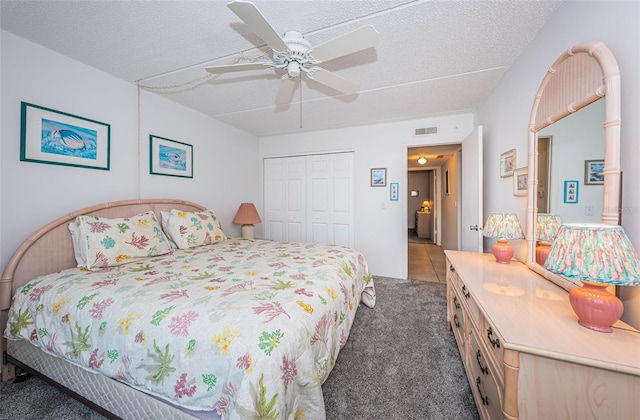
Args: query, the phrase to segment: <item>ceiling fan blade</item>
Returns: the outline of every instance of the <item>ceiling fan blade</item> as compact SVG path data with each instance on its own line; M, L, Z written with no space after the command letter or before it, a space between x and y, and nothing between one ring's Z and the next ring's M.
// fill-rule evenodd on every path
M293 95L296 82L296 79L292 78L283 78L280 83L275 102L276 105L283 105L291 103Z
M367 25L356 30L317 46L312 49L312 55L317 61L322 62L328 61L375 46L379 41L378 33L373 26Z
M309 78L317 82L346 94L352 94L357 92L359 88L359 85L336 74L319 67L313 67L309 72Z
M286 52L288 48L284 41L253 3L246 1L237 0L227 5L238 17L246 23L255 34L259 37L273 50L281 52Z
M217 66L212 66L204 69L210 73L217 74L221 73L242 71L257 70L273 67L273 63L244 63L240 64L225 65Z

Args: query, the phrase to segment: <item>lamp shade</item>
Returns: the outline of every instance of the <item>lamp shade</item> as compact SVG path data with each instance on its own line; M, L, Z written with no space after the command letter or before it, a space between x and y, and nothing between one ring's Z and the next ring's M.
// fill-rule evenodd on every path
M241 204L233 220L233 224L239 224L243 225L248 224L254 224L261 223L261 219L253 203L241 203Z
M560 216L546 213L538 213L536 219L536 238L539 242L535 249L536 261L539 265L544 265L545 262L550 250L551 243L556 236L560 226L562 223Z
M254 239L255 235L255 229L254 224L262 222L261 221L260 217L253 203L241 203L241 204L233 220L233 224L240 224L242 225L241 229L242 237L246 239Z
M512 213L508 213L492 212L488 218L483 230L483 236L491 238L497 238L497 242L492 248L492 252L498 263L508 264L513 256L514 252L513 248L509 245L507 240L512 239L520 239L524 238L524 233L516 215Z
M546 269L569 278L616 285L635 286L640 285L640 263L637 255L630 241L621 226L600 224L582 224L574 223L561 225L545 264Z
M557 215L545 213L538 213L536 219L536 240L540 241L551 242L554 240L562 223L561 217Z
M524 239L524 233L518 219L517 215L513 213L508 213L492 212L488 218L483 230L483 235L488 238L511 239Z
M631 286L640 285L640 262L634 249L621 226L598 224L563 224L560 228L551 248L544 266L547 270L567 277L581 280L584 286L571 290L569 297L571 305L578 316L578 323L587 328L602 332L612 332L611 325L618 321L623 311L623 306L619 298L605 290L607 284Z

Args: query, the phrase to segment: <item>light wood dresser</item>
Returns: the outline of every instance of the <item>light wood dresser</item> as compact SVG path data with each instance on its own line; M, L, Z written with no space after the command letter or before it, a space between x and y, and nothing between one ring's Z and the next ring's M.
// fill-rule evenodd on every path
M416 212L416 229L418 238L432 239L432 220L433 220L431 212Z
M590 330L580 326L568 300L568 293L514 260L509 264L497 264L492 254L452 251L445 251L447 258L447 326L454 334L480 416L484 419L584 419L623 420L640 419L640 333L623 322L616 323L613 333L607 334Z

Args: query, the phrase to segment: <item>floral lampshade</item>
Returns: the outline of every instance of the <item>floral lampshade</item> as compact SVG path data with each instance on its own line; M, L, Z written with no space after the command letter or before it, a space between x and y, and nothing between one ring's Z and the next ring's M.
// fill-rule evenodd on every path
M548 270L566 277L581 280L584 286L572 290L569 295L571 304L579 319L580 324L595 331L612 332L611 326L622 316L623 307L621 301L615 296L604 289L609 285L640 286L640 261L630 241L620 225L586 224L565 224L561 226L552 245L544 266Z
M554 214L544 213L538 213L536 220L536 238L538 241L551 242L554 240L562 223L562 220L560 216Z
M492 212L488 218L483 230L483 236L490 238L497 238L497 243L492 247L492 251L498 263L508 264L513 256L514 252L513 248L508 244L508 240L523 239L524 233L518 219L517 215L513 213L508 213Z
M550 250L551 243L555 238L559 228L562 223L560 216L546 213L538 213L536 220L536 238L539 242L535 249L536 253L536 262L541 265L544 265L545 261Z

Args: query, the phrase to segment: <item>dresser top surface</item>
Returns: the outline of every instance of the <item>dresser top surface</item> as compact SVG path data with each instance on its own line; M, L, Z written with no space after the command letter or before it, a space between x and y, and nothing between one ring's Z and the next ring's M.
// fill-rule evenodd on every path
M499 331L505 341L505 347L524 352L625 372L640 376L640 333L621 321L615 324L613 333L601 333L580 326L577 322L577 317L570 305L567 292L529 269L526 265L516 261L506 264L498 264L492 254L446 250L445 254L484 314Z

